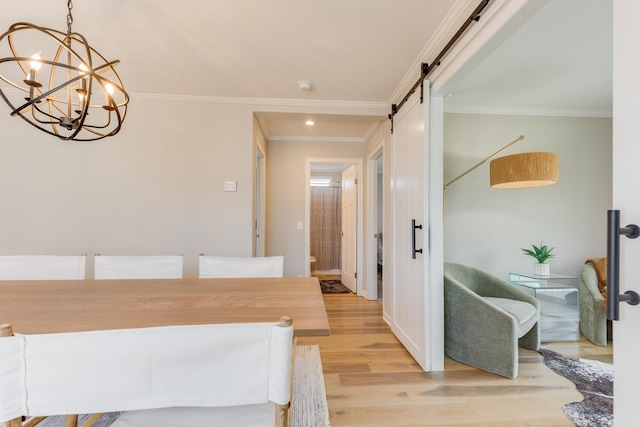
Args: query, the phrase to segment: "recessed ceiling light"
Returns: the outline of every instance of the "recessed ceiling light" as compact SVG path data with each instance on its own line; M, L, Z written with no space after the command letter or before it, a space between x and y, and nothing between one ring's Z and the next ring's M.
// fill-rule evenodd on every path
M312 120L309 120L305 121L305 123L307 126L311 126L314 125L314 121Z

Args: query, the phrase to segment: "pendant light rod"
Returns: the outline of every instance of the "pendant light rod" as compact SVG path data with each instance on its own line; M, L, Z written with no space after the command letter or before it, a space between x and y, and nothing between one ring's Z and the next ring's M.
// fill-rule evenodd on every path
M475 165L461 174L444 184L444 191L450 185L461 178L485 163L493 157L499 153L510 147L518 142L523 140L525 136L521 135L520 136L505 146L496 151L492 154L485 158Z

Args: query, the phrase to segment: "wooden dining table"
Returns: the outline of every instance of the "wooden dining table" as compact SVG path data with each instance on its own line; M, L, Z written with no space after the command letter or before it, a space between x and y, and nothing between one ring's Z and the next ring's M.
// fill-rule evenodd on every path
M119 280L50 280L28 281L0 281L0 324L12 324L14 332L26 334L67 332L175 325L262 322L277 322L281 316L287 315L293 317L295 336L329 335L329 325L318 279L314 277L287 277L283 278L151 279Z

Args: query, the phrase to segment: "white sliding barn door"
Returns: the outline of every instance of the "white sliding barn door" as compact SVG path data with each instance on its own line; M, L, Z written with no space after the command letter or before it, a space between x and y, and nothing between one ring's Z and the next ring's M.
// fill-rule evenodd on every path
M343 284L356 294L357 290L356 268L357 262L357 169L355 165L352 165L342 173L342 189L341 198L342 216L341 225L342 229L341 236L341 279Z
M640 155L640 146L638 142L640 106L638 104L640 89L637 80L640 69L640 54L637 48L637 41L640 37L640 29L637 23L637 17L640 12L640 4L635 0L615 0L613 4L613 113L613 209L620 210L620 226L625 227L629 224L640 225L640 172L638 168L638 159ZM619 321L613 321L613 348L615 372L614 387L614 419L616 427L634 427L639 425L638 416L638 385L640 381L640 371L637 366L640 355L640 305L632 305L622 302L619 308ZM619 236L620 252L620 294L630 291L640 292L640 238L632 239ZM606 220L602 211L602 222Z
M428 316L426 274L429 256L428 221L428 212L425 208L427 183L425 167L428 163L425 131L428 127L429 107L429 82L424 83L424 95L425 103L421 104L419 91L416 91L394 116L391 158L391 210L393 231L391 245L393 264L390 286L385 285L385 317L394 333L424 370L429 370L430 366L426 320ZM387 296L387 290L391 290L389 299Z

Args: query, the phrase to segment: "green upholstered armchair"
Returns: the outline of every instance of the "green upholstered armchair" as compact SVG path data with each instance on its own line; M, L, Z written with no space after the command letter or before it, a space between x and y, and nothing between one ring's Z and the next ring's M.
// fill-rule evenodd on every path
M445 354L451 358L465 364L510 378L515 378L518 373L518 345L535 350L540 348L540 332L539 328L540 310L538 300L515 286L482 271L465 265L450 263L444 264L445 329Z
M580 330L582 334L594 344L600 346L607 346L607 323L604 306L604 298L599 290L597 273L592 263L585 263L580 272L579 285L579 306Z

